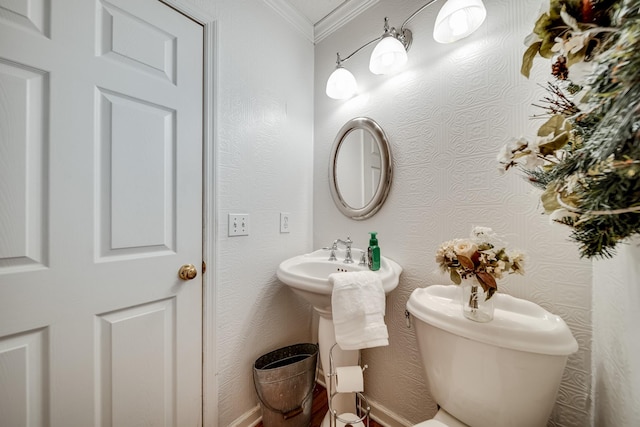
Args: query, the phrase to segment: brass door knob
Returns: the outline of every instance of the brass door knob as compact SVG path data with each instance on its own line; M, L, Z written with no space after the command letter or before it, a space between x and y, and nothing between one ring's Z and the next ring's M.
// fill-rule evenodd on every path
M178 277L183 280L190 280L194 279L197 275L197 270L195 266L191 264L186 264L180 267L178 274Z

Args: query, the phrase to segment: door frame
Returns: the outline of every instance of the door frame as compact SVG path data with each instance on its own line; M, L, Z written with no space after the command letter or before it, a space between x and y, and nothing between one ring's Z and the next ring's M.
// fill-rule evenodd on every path
M203 286L202 349L202 426L217 427L218 419L218 395L215 310L217 303L217 294L215 286L217 269L216 265L217 235L216 226L218 218L216 203L218 190L215 175L216 146L215 129L217 114L215 102L217 90L218 39L217 34L217 22L215 18L191 5L185 0L157 0L202 25L204 38L203 49L203 183L202 191L203 209L202 215L203 223L203 260L206 264L207 273L202 275Z

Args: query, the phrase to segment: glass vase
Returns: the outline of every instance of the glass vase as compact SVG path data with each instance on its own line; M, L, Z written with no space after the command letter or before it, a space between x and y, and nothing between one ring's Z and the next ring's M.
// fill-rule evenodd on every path
M462 303L463 315L469 319L478 322L488 322L492 320L494 316L494 304L493 299L487 299L487 294L474 276L473 278L463 280L461 284L462 288Z

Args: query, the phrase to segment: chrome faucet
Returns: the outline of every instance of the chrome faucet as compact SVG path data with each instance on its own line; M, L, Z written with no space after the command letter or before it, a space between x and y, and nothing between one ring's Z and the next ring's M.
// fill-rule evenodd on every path
M345 246L346 250L345 258L343 262L348 264L353 262L351 251L351 247L353 242L350 238L349 235L346 240L337 239L333 242L331 247L326 247L322 249L327 250L331 250L330 255L328 261L335 261L337 260L335 252L338 248L338 244L341 244Z
M343 244L346 248L346 253L345 258L343 262L348 264L353 263L353 261L351 251L351 247L353 242L350 238L350 236L349 235L345 241L344 241L340 239L336 239L334 242L334 247L335 245L336 249L338 244Z

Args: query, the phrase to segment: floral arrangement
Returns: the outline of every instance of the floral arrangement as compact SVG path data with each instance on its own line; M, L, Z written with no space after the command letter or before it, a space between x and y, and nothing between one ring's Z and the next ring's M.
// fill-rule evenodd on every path
M534 27L533 33L524 41L528 47L524 53L521 71L528 79L534 58L540 56L551 60L551 75L556 79L546 84L547 96L537 106L543 113L534 117L546 119L534 138L513 139L503 147L498 156L503 171L516 167L524 173L532 184L543 190L541 201L545 211L553 221L572 227L571 238L579 244L581 255L588 258L614 256L616 245L629 237L640 233L640 0L546 0L546 4ZM581 77L578 70L588 68L587 77Z
M501 279L505 273L511 274L515 273L524 275L524 255L517 251L508 253L502 240L490 227L474 227L469 239L456 239L442 243L436 254L436 261L443 272L449 274L451 280L456 284L461 284L463 279L467 279L475 277L486 293L488 300L497 290L497 284L496 279Z

